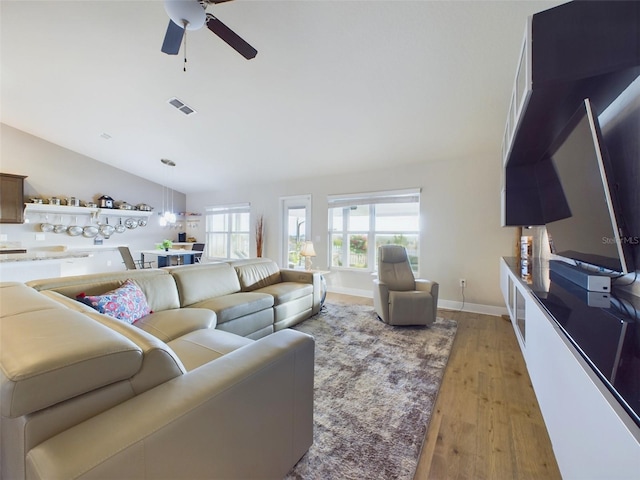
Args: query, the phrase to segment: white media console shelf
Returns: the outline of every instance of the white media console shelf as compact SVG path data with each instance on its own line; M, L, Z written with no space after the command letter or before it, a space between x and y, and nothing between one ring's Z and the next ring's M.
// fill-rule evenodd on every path
M533 285L520 277L515 258L502 258L500 265L501 288L518 341L520 345L563 479L640 479L640 428L632 416L600 377L568 335L533 290L549 291L548 275L543 267L533 273ZM624 335L620 335L618 354L622 346Z

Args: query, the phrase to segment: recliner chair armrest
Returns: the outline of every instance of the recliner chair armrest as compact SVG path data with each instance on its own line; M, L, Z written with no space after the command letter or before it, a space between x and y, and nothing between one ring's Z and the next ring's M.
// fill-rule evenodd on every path
M379 317L384 321L387 322L389 317L389 288L387 284L383 282L378 279L374 279L373 282L374 284L373 291L374 309Z
M438 297L437 296L439 288L439 284L436 282L424 279L415 279L416 286L416 290L421 291L426 291L432 294L432 296Z
M439 284L436 282L424 279L416 279L416 290L422 291L426 291L432 294L433 300L434 312L433 310L434 319L437 315L437 307L439 291Z
M263 338L131 399L47 440L29 451L26 462L27 478L40 479L53 478L283 478L313 442L313 400L314 338L300 332L286 329Z
M389 288L386 283L376 279L373 280L374 285L374 289L377 289L379 292L386 293L387 299L388 297Z

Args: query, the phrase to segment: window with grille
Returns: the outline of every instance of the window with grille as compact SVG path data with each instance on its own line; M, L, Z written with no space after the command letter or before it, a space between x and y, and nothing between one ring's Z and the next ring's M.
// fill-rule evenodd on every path
M250 258L250 204L240 204L236 205L210 207L206 207L206 256L211 258L228 259Z
M328 197L329 213L329 245L331 245L330 267L358 269L375 271L377 263L377 251L379 246L385 244L396 244L406 246L413 270L417 272L419 264L419 248L420 218L419 209L420 193L419 189L397 191L342 195L333 195Z

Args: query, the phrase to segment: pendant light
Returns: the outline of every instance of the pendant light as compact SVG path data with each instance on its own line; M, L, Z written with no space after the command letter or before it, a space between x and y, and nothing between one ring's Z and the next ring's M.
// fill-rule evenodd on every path
M162 212L159 221L160 226L164 227L175 224L177 217L173 210L173 189L163 185ZM160 162L169 167L174 167L177 165L172 160L163 158ZM169 179L169 174L167 171L167 179Z

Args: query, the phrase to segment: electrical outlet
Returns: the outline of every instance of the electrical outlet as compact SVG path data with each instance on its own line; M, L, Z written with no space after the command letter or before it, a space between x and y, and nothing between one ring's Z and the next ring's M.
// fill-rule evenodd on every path
M459 284L461 288L465 288L466 286L466 279L461 278L460 280L459 278Z

